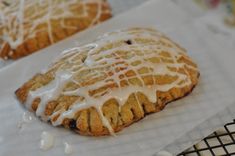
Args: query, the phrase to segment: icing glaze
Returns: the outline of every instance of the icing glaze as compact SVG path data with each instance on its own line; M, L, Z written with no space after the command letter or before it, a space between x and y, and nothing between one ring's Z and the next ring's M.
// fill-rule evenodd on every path
M10 45L11 49L15 49L25 41L28 39L33 38L39 32L48 32L50 42L54 43L53 35L53 31L51 25L51 21L60 19L60 24L63 28L72 29L78 29L74 26L67 26L64 19L69 18L83 18L89 16L86 4L92 3L96 3L98 8L96 16L91 21L89 27L99 22L99 18L101 17L102 11L102 6L103 0L68 0L70 1L60 0L21 0L17 1L8 1L8 5L7 7L2 3L0 1L0 40L6 42ZM70 7L79 2L83 7L82 11L81 9L81 14L75 16ZM38 26L43 24L47 24L47 28L39 29L38 30Z
M34 91L30 91L27 98L26 106L30 108L34 99L40 97L41 101L35 114L45 120L51 119L59 114L59 116L56 120L51 122L54 126L61 125L65 118L72 119L78 111L92 107L96 108L104 126L108 129L110 133L114 135L112 127L109 122L103 114L102 107L105 102L113 98L117 100L120 106L119 109L125 103L130 95L134 93L135 96L140 107L141 107L139 100L135 94L138 92L144 93L151 103L157 103L157 97L156 92L161 91L165 92L173 88L179 88L184 87L192 83L188 72L184 68L186 67L193 70L198 70L193 66L182 62L176 61L181 57L186 57L185 53L182 49L165 37L160 32L150 29L146 29L132 28L134 29L121 30L106 34L98 38L93 44L89 44L79 47L73 48L62 53L49 68L50 69L57 68L54 79L48 84ZM59 97L60 95L81 97L66 110L63 109L52 113L49 117L44 114L47 103ZM159 85L156 81L156 76L163 76L167 75L175 78L173 82ZM72 82L78 86L74 89L66 90L65 87L68 82ZM151 76L153 84L149 85L145 84L144 77L146 76ZM91 92L99 89L106 85L110 85L114 87L108 87L104 90L91 94ZM134 85L131 81L132 77L138 79L139 83ZM172 70L172 68L177 69L183 69L185 73L183 73ZM130 76L126 76L127 72L131 72L135 73ZM143 41L147 40L149 42L143 43L138 41L139 38ZM121 85L121 81L124 81L128 84L124 86ZM150 61L155 57L159 58L155 62ZM143 68L148 69L144 73L140 73ZM88 81L93 80L94 82L86 84L83 83ZM167 56L163 56L163 52L167 52ZM167 59L168 61L162 61L162 59ZM125 55L121 54L125 51ZM110 48L103 48L108 46Z
M52 100L57 98L60 94L65 84L72 78L72 74L65 71L60 71L56 73L56 78L50 84L45 87L43 87L35 91L31 92L31 90L28 94L28 97L26 103L26 107L31 108L31 105L35 97L40 97L41 100L38 106L36 113L37 116L45 117L46 116L41 116L41 113L42 115L44 111L47 103ZM46 120L46 118L43 118L43 120Z
M41 135L40 145L40 149L45 150L47 150L53 147L54 145L54 136L48 132L44 131L43 131Z
M69 155L73 153L73 149L71 145L69 143L65 142L64 143L64 153L68 155Z

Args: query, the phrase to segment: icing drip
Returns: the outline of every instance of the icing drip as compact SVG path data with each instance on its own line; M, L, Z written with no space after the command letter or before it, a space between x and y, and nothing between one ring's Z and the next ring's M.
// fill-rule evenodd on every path
M22 0L16 1L10 0L7 7L4 5L0 5L0 40L2 40L10 45L11 49L15 49L25 41L28 39L33 38L39 32L48 32L49 38L52 44L54 41L53 34L53 30L51 25L51 21L60 19L60 24L62 28L71 29L77 29L77 26L68 26L65 22L66 18L80 19L81 18L90 18L86 4L93 3L97 4L97 14L92 20L89 26L91 26L99 22L99 20L102 14L102 6L103 0L71 0L67 1L63 0ZM79 2L82 7L81 10L81 14L76 14L72 11L71 7L76 6ZM48 28L39 28L40 26L46 24ZM105 10L106 12L109 10Z
M40 149L45 150L47 150L53 147L54 145L54 136L48 132L43 131L41 135L40 145Z
M33 122L31 121L35 118L28 112L24 112L22 116L22 118L20 122L19 122L17 126L19 127L17 128L22 128L23 125L28 123Z
M131 29L109 33L97 39L94 44L90 44L65 51L58 57L49 69L58 68L54 79L49 84L29 93L26 104L29 108L35 98L40 97L41 101L38 107L36 114L41 117L45 117L44 113L46 104L60 95L82 97L69 106L68 110L60 110L54 113L50 116L46 117L47 120L59 115L58 119L52 122L53 126L61 125L65 118L72 119L78 111L92 107L96 108L99 115L104 126L108 129L111 134L114 134L112 127L108 120L103 114L102 107L105 102L113 98L115 98L120 105L119 109L127 100L133 92L140 107L141 105L136 95L139 92L144 93L148 98L150 102L155 103L157 102L156 92L159 91L165 92L173 88L181 88L191 84L192 83L189 77L189 73L185 69L186 67L193 70L198 70L193 66L177 60L181 57L186 57L184 51L166 38L160 33L151 29ZM167 76L174 78L171 82L163 84L156 82L156 76ZM75 88L66 90L64 87L70 81L78 86ZM153 82L151 85L145 84L144 77L150 76ZM139 83L134 85L130 79L136 79ZM109 86L100 91L96 91L105 86ZM125 86L121 85L121 81L127 83ZM186 73L178 72L179 69L183 70ZM128 72L133 73L127 76ZM146 70L141 73L144 68Z
M65 154L69 155L73 153L73 149L71 145L66 142L64 142L64 147L65 145L64 152Z

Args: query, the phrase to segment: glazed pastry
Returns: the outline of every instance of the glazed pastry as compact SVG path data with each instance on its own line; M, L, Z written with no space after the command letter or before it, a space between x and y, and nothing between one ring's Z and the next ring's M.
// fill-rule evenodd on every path
M196 64L187 55L184 49L156 30L145 28L132 28L125 30L121 30L106 34L90 44L73 48L64 52L50 65L46 71L36 75L17 90L16 94L21 103L30 110L35 111L37 116L46 121L50 121L52 125L57 126L62 125L75 131L83 135L90 135L97 136L101 135L112 134L141 119L147 114L160 111L164 108L166 104L189 94L198 82L199 72Z
M0 40L4 41L0 47L0 57L4 59L16 59L30 54L48 46L65 38L75 33L83 30L96 24L106 20L111 17L111 10L108 4L105 0L36 0L21 0L17 1L13 0L5 0L0 2Z

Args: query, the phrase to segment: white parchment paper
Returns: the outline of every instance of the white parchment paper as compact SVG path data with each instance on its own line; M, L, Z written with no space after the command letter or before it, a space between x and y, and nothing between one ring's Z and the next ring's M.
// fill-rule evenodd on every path
M172 2L163 0L152 0L137 8L110 20L98 26L78 34L28 57L15 62L1 70L0 75L0 117L1 121L0 132L0 155L6 156L19 155L19 156L32 155L38 156L45 155L51 155L64 156L64 142L67 142L73 146L73 151L72 155L87 156L133 155L153 155L166 147L173 147L170 145L199 125L211 118L212 116L221 111L227 106L231 106L235 100L233 89L234 83L230 78L229 72L225 72L225 66L221 64L221 57L216 55L222 50L226 51L226 49L219 46L219 42L212 40L213 36L208 33L206 28L202 25L198 25L189 18L186 13L181 10ZM52 126L37 119L30 123L22 125L21 130L17 126L22 119L22 115L26 110L19 104L14 95L14 91L23 83L34 74L38 72L50 63L52 59L65 49L91 41L99 35L106 32L132 26L146 26L156 28L164 32L187 49L189 54L198 63L201 74L200 82L193 92L193 93L181 100L171 103L162 112L150 115L144 119L118 133L116 137L87 137L78 135L62 128L57 128ZM43 151L39 149L40 136L43 131L49 132L55 136L55 144L53 148L47 151Z

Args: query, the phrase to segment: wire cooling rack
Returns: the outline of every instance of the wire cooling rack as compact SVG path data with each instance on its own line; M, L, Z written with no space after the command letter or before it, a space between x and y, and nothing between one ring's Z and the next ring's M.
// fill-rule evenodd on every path
M179 154L177 155L180 156L232 156L234 155L235 156L235 120L232 120L234 121L227 124L222 128L216 131L207 137L205 138L200 142L194 145L194 146Z

